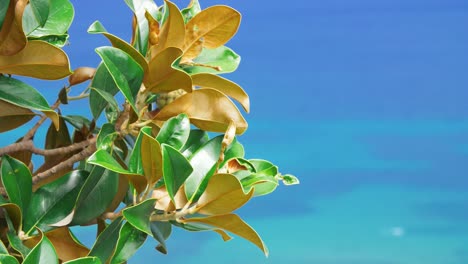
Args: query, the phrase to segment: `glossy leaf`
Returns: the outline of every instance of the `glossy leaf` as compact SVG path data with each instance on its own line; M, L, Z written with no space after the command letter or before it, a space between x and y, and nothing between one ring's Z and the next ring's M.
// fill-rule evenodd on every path
M8 251L8 250L5 246L3 242L0 240L0 254L9 254Z
M110 225L105 228L103 232L99 235L90 252L88 256L94 256L100 259L100 263L106 263L111 257L115 249L119 237L119 233L123 223L122 216L112 221Z
M32 40L38 40L46 42L56 47L61 48L68 44L69 35L67 34L63 34L61 35L50 35L39 37L30 37L27 39Z
M0 208L4 209L9 217L5 217L5 219L8 218L7 222L10 222L11 228L9 227L11 232L15 233L15 231L19 231L21 229L22 221L22 215L20 207L16 204L15 203L11 203L3 199L1 199L0 204Z
M193 170L192 166L182 154L176 149L170 146L171 145L162 144L163 163L163 176L167 191L172 200L174 200L175 195L186 180L188 176L192 174Z
M0 75L0 99L20 107L41 111L49 117L53 121L56 128L60 127L59 126L59 117L57 113L50 108L46 100L37 90L30 86L18 80Z
M148 199L134 206L129 207L123 210L123 215L126 220L137 229L149 235L152 235L150 225L150 216L154 211L154 207L157 199Z
M187 8L182 9L181 12L184 18L185 22L187 22L193 18L194 16L200 12L201 12L201 8L198 0L191 0Z
M111 75L115 83L124 96L136 112L138 112L135 106L136 96L140 88L143 77L143 70L139 64L129 55L122 50L112 47L101 47L96 49L96 51L103 60L104 64Z
M250 159L249 161L255 168L257 173L259 174L263 174L269 176L275 177L278 173L278 167L268 161L259 159Z
M33 231L35 226L46 232L52 228L48 225L54 224L69 216L73 209L80 190L89 174L88 172L84 171L75 170L63 176L55 181L45 185L38 189L33 195L26 214L24 218L24 230L28 235Z
M89 222L105 212L106 209L110 204L117 193L119 181L117 173L110 171L98 166L94 166L84 184L77 198L75 206L75 211L72 224L76 225L85 224Z
M237 69L239 64L240 64L241 58L239 55L232 50L224 46L213 49L203 48L200 54L194 59L192 63L181 64L178 66L186 72L191 74L204 73L220 74L233 72Z
M62 116L62 118L75 128L78 130L84 129L82 128L85 127L89 128L92 122L85 117L76 115L68 115L66 116Z
M191 54L189 51L195 47L198 40L203 39L203 46L209 48L216 48L221 46L228 42L237 31L240 24L241 16L239 12L227 6L223 6L212 6L200 12L187 23L186 27L187 33L184 45L184 51L192 56L185 57L188 59L194 59L198 54Z
M152 128L147 126L142 128L141 128L134 145L130 157L128 165L129 169L130 172L141 175L144 175L144 171L142 163L142 155L143 157L141 150L142 139L144 134L150 135L152 130Z
M167 247L165 242L169 237L171 233L172 229L172 227L171 223L167 222L159 222L155 221L150 223L150 228L153 236L159 243L159 245L155 248L159 251L164 254L167 254Z
M30 7L40 27L43 27L47 21L49 14L50 4L51 4L49 0L30 0Z
M168 47L157 54L149 63L148 73L144 77L144 82L145 86L149 91L154 93L169 92L181 89L190 93L192 90L192 82L190 76L183 71L172 67L172 64L182 55L182 51L180 49L173 47Z
M192 218L183 220L184 223L200 223L210 225L227 231L237 235L251 242L261 249L268 257L268 250L267 248L255 230L246 223L238 216L234 214L228 214L224 215L213 216L204 218Z
M115 129L115 125L110 123L105 123L102 127L97 137L96 144L97 149L108 150L110 150L118 136L118 134Z
M180 149L186 142L189 136L190 132L190 122L186 114L181 114L176 117L171 118L167 121L164 124L155 139L160 143L164 143L170 145L176 149Z
M289 174L285 174L287 175L282 175L281 178L284 184L287 185L296 185L300 183L299 179L293 175Z
M197 150L189 160L194 170L188 177L185 182L185 189L186 195L189 201L193 201L197 200L204 191L207 185L210 178L214 173L216 169L221 149L221 145L223 136L218 136L205 143L201 148Z
M146 59L132 46L128 43L116 36L107 32L107 31L104 27L99 21L95 21L88 29L88 33L93 34L102 34L111 42L112 46L121 50L125 52L131 56L141 67L142 69L146 70L148 66L147 65Z
M83 257L85 258L81 258L65 262L62 264L102 264L99 258L95 257Z
M19 161L14 159L7 155L4 155L1 160L1 180L7 194L11 202L15 204L20 208L23 215L25 214L28 207L31 199L32 189L32 176L29 170L26 165Z
M60 49L46 42L38 40L33 40L28 42L24 48L19 52L11 56L2 57L0 61L0 71L4 74L21 75L40 79L51 80L61 79L71 74L68 58L66 54Z
M52 244L49 239L41 233L42 237L38 244L34 247L26 257L23 262L23 264L58 264L59 262L57 254Z
M94 90L99 90L104 91L113 96L120 90L116 85L111 74L110 74L105 65L102 62L98 67L95 74L93 79L91 82L90 86L94 88L90 91L89 102L91 111L93 115L94 119L97 119L108 104L106 99L105 99L97 92Z
M236 127L236 133L241 134L245 132L248 126L246 121L235 105L225 94L213 89L199 89L184 95L162 109L154 118L157 120L166 120L181 113L186 113L190 119L192 124L203 130L208 131L223 133L225 132L232 120Z
M0 263L5 264L19 264L18 260L15 257L8 255L7 251L6 254L0 254Z
M51 1L45 0L32 0L36 2L40 2L44 5L50 5L50 9L46 10L49 11L47 15L48 16L41 18L45 20L45 24L41 25L41 20L37 19L36 13L34 9L34 5L28 5L25 9L23 19L23 29L25 33L28 37L41 37L51 35L60 35L65 34L68 30L73 20L74 16L74 11L73 6L69 0L55 0ZM43 7L44 11L47 8Z
M10 2L10 0L4 0L3 3L4 4L0 6L0 30L2 27L3 23L5 19L5 17L9 8Z
M163 166L162 153L161 146L158 141L148 134L144 133L143 134L141 146L141 152L142 162L144 174L149 184L152 185L156 182L163 177Z
M14 231L9 230L7 233L7 237L10 247L14 249L16 251L20 253L22 257L26 257L29 253L32 250L30 249L24 245L22 241Z
M100 149L102 150L97 150L94 154L89 157L87 161L90 164L96 165L107 169L118 173L126 174L130 174L130 172L122 167L114 158L110 153L105 150Z
M206 143L209 139L208 134L204 131L200 130L196 129L198 130L191 130L188 138L186 142L180 151L184 156L188 158L191 157L193 153Z
M247 113L250 111L250 104L249 97L245 91L237 84L217 75L210 74L206 73L201 73L197 74L191 75L192 79L193 85L203 88L211 88L216 90L234 99L239 102Z
M183 48L185 36L185 24L184 19L177 6L169 1L165 0L165 12L168 12L167 18L162 25L159 35L159 40L158 44L151 49L152 56L160 52L169 47L173 47L181 49Z
M118 104L116 100L113 95L109 93L104 90L96 89L91 87L91 89L101 96L108 104L108 108L113 112L119 113L120 111Z
M131 256L135 254L137 250L141 247L147 238L147 234L135 228L127 221L120 230L117 245L113 256L110 262L112 264L118 264L123 263L128 260Z
M146 55L148 48L148 40L149 28L147 20L144 13L149 12L153 17L157 17L158 9L156 5L153 0L124 0L127 4L134 13L135 15L137 25L136 34L135 34L137 38L134 41L135 45L141 54Z
M245 191L249 192L253 187L255 191L253 196L259 196L266 195L274 191L278 185L278 180L274 177L269 176L264 174L254 173L246 177L242 178L241 182L243 186Z
M228 174L215 174L210 180L205 191L201 196L197 203L197 207L198 213L209 215L216 215L227 214L243 206L253 196L253 191L251 191L247 194L244 193L242 186L239 181L235 176Z
M31 120L36 114L30 110L26 108L20 107L2 100L0 100L0 109L3 109L0 113L0 133L8 131L14 129L23 125Z
M10 0L9 2L2 4L2 8L8 7L5 12L6 12L0 30L0 56L11 56L21 51L25 47L27 40L22 27L22 18L24 10L28 1L26 0ZM0 72L4 72L1 69Z

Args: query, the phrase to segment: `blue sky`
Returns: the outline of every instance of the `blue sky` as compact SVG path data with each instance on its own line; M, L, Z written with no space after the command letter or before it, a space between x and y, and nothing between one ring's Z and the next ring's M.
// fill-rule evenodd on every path
M149 259L174 263L285 263L344 264L468 264L468 110L467 106L468 90L468 2L461 0L388 0L266 1L200 0L203 7L219 4L231 5L244 15L239 33L228 45L243 57L237 72L226 76L244 87L251 97L251 112L248 116L249 130L239 139L245 146L248 157L272 160L280 166L281 171L296 174L301 180L301 185L288 188L281 186L272 196L256 198L238 213L261 233L271 252L271 256L265 260L260 251L240 238L224 244L215 234L175 232L169 241L169 255L163 256L154 251L154 243L150 242L128 263L147 263ZM70 46L66 48L74 68L81 66L95 66L100 62L94 48L108 44L102 36L87 35L86 30L94 20L100 20L109 31L125 39L129 39L131 13L122 0L72 0L76 10L75 21L70 31ZM89 243L94 230L84 229L79 235ZM63 109L83 114L87 105ZM190 1L174 0L180 8ZM50 95L56 94L61 86L49 90ZM38 81L38 87L47 85Z

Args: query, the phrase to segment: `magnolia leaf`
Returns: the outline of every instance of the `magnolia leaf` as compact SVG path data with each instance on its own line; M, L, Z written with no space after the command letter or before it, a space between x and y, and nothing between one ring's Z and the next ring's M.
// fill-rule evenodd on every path
M193 153L206 143L209 140L208 133L204 131L196 129L192 130L191 130L188 138L185 144L180 150L180 151L186 158L191 157Z
M233 102L224 94L214 89L205 88L196 90L191 93L187 93L162 109L153 118L157 120L166 120L181 113L186 113L190 119L192 124L203 130L208 131L223 133L225 132L232 120L236 127L236 134L241 134L245 132L247 128L247 123Z
M128 260L131 256L135 254L137 250L141 247L147 238L147 234L135 228L127 221L121 228L119 232L119 236L115 251L112 258L110 262L112 264L118 264L123 263Z
M253 187L254 189L254 196L259 196L266 195L272 192L277 188L278 184L278 180L274 177L269 176L263 174L253 173L248 176L243 178L242 177L241 183L245 191L246 192L250 192Z
M33 0L36 2L41 2L45 5L50 5L49 11L46 17L43 18L47 21L42 26L41 23L37 18L35 10L34 5L28 5L25 9L23 17L23 29L25 33L28 37L42 37L52 35L61 35L66 34L73 20L74 16L74 9L72 3L68 0L55 0L51 1L45 0ZM45 11L46 7L43 7L44 11Z
M203 193L198 201L197 206L198 213L209 215L218 215L230 213L235 210L243 206L253 195L253 191L251 191L247 194L244 193L242 186L239 181L235 176L228 174L217 174L212 176L204 193Z
M118 136L118 132L116 132L115 128L115 124L107 123L102 126L102 127L97 137L96 144L97 149L110 150Z
M7 155L4 155L1 160L1 181L9 198L11 202L19 206L24 216L31 200L32 190L32 177L31 173L26 165L19 161L14 159Z
M41 237L39 241L33 249L29 253L24 260L22 264L58 264L59 262L56 250L49 239L39 230L39 236Z
M173 47L168 47L157 54L149 63L148 73L145 74L144 83L146 88L153 93L170 92L175 90L182 89L190 93L192 90L192 82L190 76L183 71L172 67L173 62L179 58L183 54L180 49Z
M156 139L160 144L164 143L169 145L173 147L178 150L185 144L189 136L190 132L190 122L186 114L181 114L176 117L174 117L165 122L158 134L157 133Z
M15 231L8 230L7 233L7 237L10 247L16 251L20 253L23 258L27 256L31 250L31 249L25 246L22 241L15 232Z
M135 142L129 159L128 166L130 172L141 175L144 175L144 172L142 162L142 151L141 153L142 139L144 134L150 135L152 130L152 128L148 126L144 126L146 127L141 128Z
M10 2L10 0L4 0L3 3L4 4L0 6L0 30L1 30L3 23L5 19L5 17L9 8ZM8 253L7 251L6 253Z
M0 109L3 109L0 113L0 133L8 131L16 128L21 126L31 120L36 114L27 108L20 107L2 100L0 100Z
M102 90L91 87L92 91L94 91L98 94L106 101L107 101L109 109L114 112L119 112L119 107L117 101L112 94L109 93L104 90Z
M169 195L174 202L174 197L187 178L193 171L193 169L189 162L178 150L169 145L162 144L163 170L164 181Z
M62 264L102 264L99 258L95 257L83 257L85 258L81 258L65 262Z
M300 183L299 179L295 176L290 174L285 174L287 175L282 175L281 178L284 184L287 185L296 185Z
M198 0L191 0L187 8L182 9L181 12L184 18L185 22L187 22L191 20L195 15L201 12L201 8Z
M105 150L101 149L99 150L98 150L88 158L87 163L99 166L118 173L125 174L132 174L128 170L123 168L114 158L110 153Z
M239 102L247 113L250 111L250 103L249 98L247 94L240 86L233 82L220 76L206 73L202 73L198 74L191 75L192 79L193 85L203 88L211 88L217 90L222 93L234 99Z
M268 161L259 159L250 159L249 162L254 166L257 173L269 176L274 177L277 175L278 175L278 167Z
M143 135L141 145L141 152L142 162L144 174L147 180L149 185L151 186L163 177L163 162L161 146L157 140L156 140L150 135L144 132Z
M5 254L0 254L0 263L5 264L19 264L18 260L14 257L10 255L9 256L7 251Z
M133 42L141 54L146 55L148 48L148 43L149 27L148 22L145 15L147 11L154 17L156 17L159 11L154 1L152 0L124 0L133 12L134 12L136 21L136 27Z
M165 242L169 237L171 233L172 229L172 227L171 223L167 222L160 222L156 221L150 223L150 226L153 237L160 243L156 248L159 251L164 254L167 254L167 247Z
M120 90L115 83L112 76L107 69L103 62L98 67L95 74L94 78L91 82L90 87L96 88L90 91L89 100L90 108L93 115L94 119L98 119L100 115L107 105L107 101L97 92L94 90L97 89L104 91L113 96Z
M224 46L213 49L203 48L200 54L191 62L187 62L184 64L181 63L177 66L182 69L186 72L190 74L204 73L221 74L226 73L230 73L235 71L240 63L241 59L239 55L232 50Z
M12 228L11 232L15 233L15 231L17 231L21 230L22 220L22 215L20 207L16 204L5 201L7 200L1 199L0 204L0 208L6 209L5 210L8 216L8 221L11 222Z
M181 221L184 223L200 223L210 225L227 231L237 235L251 242L261 249L268 257L268 250L264 243L254 229L253 229L238 216L234 214L226 214L222 215L213 216L202 218L195 218L185 219Z
M40 26L40 27L44 27L44 26L48 19L50 6L51 4L49 0L30 0L30 6L34 15Z
M123 210L123 215L125 219L137 229L147 234L152 235L150 227L150 217L154 211L155 204L157 199L148 199L134 206L129 207Z
M185 52L184 60L194 59L199 54L191 53L190 50L196 48L198 40L203 40L203 46L209 48L216 48L223 45L231 39L237 31L240 24L241 16L239 12L227 6L212 6L200 12L187 23L186 28L186 36L184 46L184 54Z
M22 18L24 10L29 0L10 0L9 3L2 3L2 8L5 13L3 20L3 23L0 24L0 57L3 59L9 58L5 56L11 56L19 52L26 46L27 40L22 27ZM4 10L5 6L8 6L7 11ZM0 72L5 73L0 67Z
M49 35L41 37L30 37L27 39L32 40L39 40L44 41L55 46L56 47L61 48L68 44L69 35L67 34L64 34L60 35Z
M94 256L100 259L100 263L107 263L108 259L111 258L117 244L121 227L123 223L123 218L121 217L116 218L113 222L105 228L103 232L98 236L94 244L89 253L89 256Z
M116 36L107 32L107 31L104 27L99 21L95 21L88 29L88 33L93 34L102 34L111 42L112 46L121 50L127 53L128 54L146 71L148 66L145 58L132 46L128 43Z
M70 75L68 80L70 85L71 86L79 84L89 80L93 78L96 72L96 70L95 68L87 67L79 67L72 72L74 73Z
M54 80L61 79L71 74L68 58L66 54L60 49L46 42L38 40L34 40L28 42L24 48L19 52L11 56L2 57L0 61L0 72L6 74L19 75L48 80Z
M169 47L173 47L181 49L183 48L185 36L185 26L184 19L177 6L169 1L165 0L165 12L168 12L167 18L163 24L160 31L158 44L152 47L151 52L152 56L153 56L160 52Z

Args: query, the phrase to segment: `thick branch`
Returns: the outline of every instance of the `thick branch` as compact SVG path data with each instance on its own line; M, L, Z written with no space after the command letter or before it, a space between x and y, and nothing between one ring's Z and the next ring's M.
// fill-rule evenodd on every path
M29 151L35 154L46 156L63 155L77 150L82 149L96 142L96 138L92 138L85 141L79 142L68 146L52 149L42 149L35 147L33 141L31 140L18 142L5 147L0 149L0 156L20 151Z

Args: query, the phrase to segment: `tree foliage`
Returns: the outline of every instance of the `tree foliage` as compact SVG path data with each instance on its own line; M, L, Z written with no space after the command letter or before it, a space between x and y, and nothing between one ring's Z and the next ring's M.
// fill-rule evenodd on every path
M230 239L230 233L246 239L268 254L267 248L257 233L234 212L254 197L271 193L281 180L285 185L298 184L296 177L279 173L277 166L265 160L246 158L243 147L236 137L246 131L247 123L234 100L248 113L250 108L248 95L239 85L219 75L235 71L240 61L239 55L225 45L237 32L241 19L240 13L230 7L220 5L202 9L197 0L193 0L182 10L168 0L158 6L151 0L124 0L134 14L132 39L127 42L107 31L98 20L88 28L88 33L102 35L109 40L109 46L95 48L102 61L96 68L81 67L71 71L68 57L61 48L68 42L68 29L73 20L74 10L70 0L5 0L0 7L0 132L14 130L35 120L25 135L9 145L0 148L1 166L0 227L0 263L125 263L149 237L158 241L157 251L167 254L166 242L174 227L195 231L215 231L226 241ZM68 85L57 92L57 100L52 104L37 90L15 75L50 80L56 80L68 77ZM80 243L69 227L81 225L96 225L98 232L94 245L89 249ZM89 116L67 115L61 111L61 105L73 104L75 100L88 100ZM43 139L44 149L36 146L33 140L37 131L46 125L51 122ZM80 96L70 96L70 90L85 87ZM43 162L37 169L32 162L43 156Z

